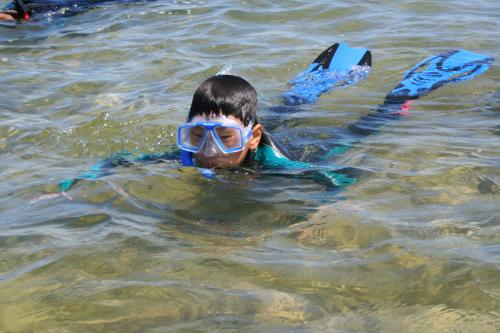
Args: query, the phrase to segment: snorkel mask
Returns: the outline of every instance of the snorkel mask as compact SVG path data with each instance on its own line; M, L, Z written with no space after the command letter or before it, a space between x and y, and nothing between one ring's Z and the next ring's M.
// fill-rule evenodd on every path
M234 120L223 116L214 118L210 121L201 121L200 117L195 117L191 122L180 125L177 134L177 141L178 145L181 150L181 163L186 166L194 166L193 155L199 153L207 157L212 157L220 155L225 155L238 152L243 150L247 141L251 137L252 133L253 121L244 127Z

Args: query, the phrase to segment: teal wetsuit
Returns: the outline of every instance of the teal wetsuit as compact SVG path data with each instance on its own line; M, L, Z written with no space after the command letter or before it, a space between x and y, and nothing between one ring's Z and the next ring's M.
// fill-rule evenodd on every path
M295 178L304 178L311 179L328 187L340 187L354 184L357 179L345 173L346 169L337 167L330 162L326 165L314 164L306 162L298 161L292 158L284 148L275 141L269 133L264 133L263 137L255 153L254 161L259 168L279 171L273 175L280 175ZM327 156L332 156L335 152L334 148Z
M339 152L343 152L352 143L367 135L375 133L383 126L389 122L408 114L412 101L450 82L458 82L470 79L485 72L493 61L493 58L463 50L457 50L444 53L422 61L405 73L404 78L386 97L384 103L378 106L375 110L348 126L352 136L349 143L344 147L338 147L326 153L327 157ZM265 133L257 150L249 154L245 164L266 170L277 170L276 175L283 175L288 177L309 178L331 187L350 185L356 182L356 178L345 173L345 169L339 168L331 164L325 165L315 165L295 160L273 140L271 136ZM95 179L111 173L110 169L119 166L130 166L136 163L142 164L159 163L170 160L179 160L181 156L180 150L161 154L142 154L135 158L129 153L116 154L107 159L92 166L90 171L75 178L69 179L60 183L60 191L66 191L80 179Z
M355 183L356 179L344 174L338 173L331 166L326 169L309 163L294 160L285 149L274 140L268 133L264 133L263 137L256 151L249 153L245 161L244 166L266 170L276 170L277 172L272 174L279 175L288 176L296 178L305 178L312 179L321 183L328 187L332 187L349 185ZM89 180L101 178L112 173L112 169L121 166L128 167L136 165L141 165L161 163L169 161L179 161L180 157L180 150L156 154L141 154L136 157L132 154L127 152L123 152L111 155L110 157L97 163L90 168L90 170L74 178L67 179L59 183L59 188L62 193L68 190L79 181L85 179Z

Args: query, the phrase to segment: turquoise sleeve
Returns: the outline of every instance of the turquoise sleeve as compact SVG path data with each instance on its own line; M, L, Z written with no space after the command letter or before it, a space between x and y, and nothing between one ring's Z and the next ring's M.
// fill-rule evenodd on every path
M255 160L261 164L263 168L268 169L288 169L307 168L311 166L309 163L291 160L282 154L278 151L265 144L261 144L258 148L256 152Z
M81 174L74 178L65 179L59 183L59 190L62 192L68 191L69 189L79 181L85 179L97 179L111 173L111 169L121 165L129 166L133 164L126 158L131 155L129 153L123 152L118 154L114 154L110 157L104 160L100 161L92 166L89 171Z
M354 184L357 180L353 177L337 171L338 169L333 166L321 166L299 161L292 160L286 157L274 149L267 145L260 145L256 152L255 159L261 164L264 169L280 169L287 170L300 169L298 173L290 173L289 176L295 178L306 178L314 180L324 184L329 187L341 187Z
M81 174L74 178L65 179L59 183L59 190L63 192L67 191L80 180L87 179L97 179L107 175L111 174L113 169L119 166L123 166L128 167L134 165L134 163L146 164L159 163L169 160L179 160L179 152L174 150L175 151L155 154L139 154L139 156L134 159L132 154L124 151L110 156L110 157L95 164L86 172Z

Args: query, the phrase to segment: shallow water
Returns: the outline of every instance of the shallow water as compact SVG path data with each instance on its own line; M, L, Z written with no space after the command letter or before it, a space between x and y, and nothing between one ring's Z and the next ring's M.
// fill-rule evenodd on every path
M500 328L500 235L499 194L500 173L498 60L486 74L466 82L446 86L415 102L410 115L360 142L330 162L356 170L361 176L357 184L337 191L311 180L231 171L212 181L196 172L171 163L122 168L101 180L79 182L66 196L54 196L59 180L77 175L115 151L161 152L172 148L176 126L184 120L194 90L201 81L228 65L255 85L259 93L263 117L274 117L269 108L279 104L287 83L326 47L339 40L372 49L374 67L367 79L354 86L338 90L286 117L273 131L279 139L293 146L306 145L306 152L340 138L330 129L345 126L374 108L401 79L404 71L425 57L451 49L465 49L499 58L498 16L500 6L490 1L364 1L274 1L161 1L103 5L74 17L46 16L33 23L0 25L0 332L240 332L497 332Z

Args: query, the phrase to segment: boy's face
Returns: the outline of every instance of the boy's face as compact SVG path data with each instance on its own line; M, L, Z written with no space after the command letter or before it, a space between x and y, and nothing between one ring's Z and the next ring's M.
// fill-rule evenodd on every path
M242 165L250 149L255 150L260 142L262 134L262 127L259 123L246 131L242 121L232 116L213 116L215 115L203 116L194 116L191 122L221 122L230 126L235 126L240 127L244 136L249 135L248 139L243 138L243 149L233 153L225 153L221 151L211 133L207 133L208 135L199 152L192 155L200 166L205 168L224 167L237 167ZM220 141L229 143L236 139L231 133L231 129L226 129L222 127L216 131ZM194 136L199 136L203 133L197 133L194 129L192 132Z

